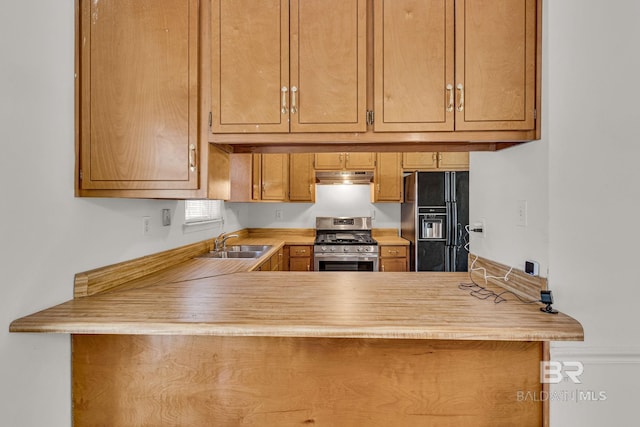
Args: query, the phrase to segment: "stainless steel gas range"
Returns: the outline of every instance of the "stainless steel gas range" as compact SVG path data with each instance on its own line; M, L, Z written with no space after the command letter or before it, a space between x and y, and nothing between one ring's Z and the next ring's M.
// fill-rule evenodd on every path
M314 263L315 271L378 271L378 245L371 235L372 224L371 217L316 217L316 236L314 246Z

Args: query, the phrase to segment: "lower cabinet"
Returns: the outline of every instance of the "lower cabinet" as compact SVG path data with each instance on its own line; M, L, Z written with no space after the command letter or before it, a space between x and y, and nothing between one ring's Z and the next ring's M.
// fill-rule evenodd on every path
M280 248L277 253L273 255L268 259L263 262L255 271L283 271L284 256L284 252L283 248Z
M312 246L304 245L291 245L288 247L289 251L289 271L313 271L313 265Z
M379 271L384 272L405 272L409 270L408 248L407 246L380 246L379 251Z

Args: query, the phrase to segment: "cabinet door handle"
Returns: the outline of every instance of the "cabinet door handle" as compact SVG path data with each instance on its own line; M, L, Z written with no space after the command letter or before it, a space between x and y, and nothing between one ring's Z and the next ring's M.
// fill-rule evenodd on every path
M194 144L190 144L189 149L189 167L191 172L195 172L196 170L197 165L196 160L196 148Z
M281 112L283 115L288 113L287 102L287 96L288 88L285 86L284 85L281 89L282 95L282 105Z
M453 85L449 84L447 84L446 89L449 95L449 100L446 109L447 112L452 112L454 108L454 90Z
M460 92L458 106L457 105L456 110L461 113L464 109L464 88L463 86L460 82L456 87L456 89Z
M296 99L296 95L298 90L296 86L293 86L291 89L291 114L295 114L297 112Z

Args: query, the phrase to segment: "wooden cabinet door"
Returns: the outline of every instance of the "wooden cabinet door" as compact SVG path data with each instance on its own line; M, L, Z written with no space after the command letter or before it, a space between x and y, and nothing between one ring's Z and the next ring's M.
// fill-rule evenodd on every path
M404 272L408 271L406 259L402 258L388 258L380 260L380 272Z
M344 168L344 163L345 153L316 153L314 161L314 168L317 170L340 170Z
M261 171L262 185L261 200L267 200L282 201L287 200L288 186L288 154L261 154L262 159L261 164Z
M291 80L290 87L291 132L359 132L366 131L366 71L367 29L366 0L291 0Z
M229 201L234 202L249 202L253 200L252 196L254 192L253 187L253 180L254 176L253 169L252 154L248 153L233 153L229 155L230 161L230 174L229 178L230 182L230 196Z
M401 202L403 199L403 184L401 162L401 153L378 153L375 178L375 185L374 202Z
M456 0L456 88L457 94L456 107L455 130L526 130L535 128L534 111L535 106L536 38L536 0L505 1L501 0Z
M374 131L450 131L454 129L453 99L454 67L454 0L374 0L374 53L375 83L374 100L376 113L374 127Z
M353 152L349 153L344 153L345 163L344 168L350 170L372 169L375 167L376 155L375 153L365 152Z
M315 173L313 164L314 160L314 155L310 153L291 153L289 156L289 200L299 202L315 202Z
M199 185L197 160L200 154L198 125L200 113L198 90L199 48L199 2L195 0L149 0L127 1L104 0L99 2L82 0L78 3L80 12L79 78L80 189L197 189Z
M417 170L436 170L438 167L438 152L410 152L408 153L402 153L402 165L403 169L412 171Z
M443 170L469 170L469 152L443 152L439 154L439 168Z
M312 271L313 269L311 263L311 258L307 257L302 257L300 258L290 258L289 263L289 271Z
M289 132L289 112L282 110L282 88L289 88L289 0L213 0L212 12L212 131L217 133L230 132ZM288 101L288 93L285 93L285 105Z

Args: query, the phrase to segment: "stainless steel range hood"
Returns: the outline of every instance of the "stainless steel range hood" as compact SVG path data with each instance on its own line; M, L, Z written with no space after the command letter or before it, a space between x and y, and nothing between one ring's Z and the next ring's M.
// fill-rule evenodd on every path
M374 175L373 171L316 171L316 184L370 184L373 180Z

